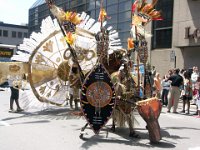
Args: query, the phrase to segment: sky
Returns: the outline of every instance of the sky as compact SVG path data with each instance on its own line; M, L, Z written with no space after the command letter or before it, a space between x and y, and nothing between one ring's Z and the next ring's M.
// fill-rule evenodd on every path
M4 22L5 23L20 25L24 24L28 24L28 12L29 8L38 0L0 0L0 21Z

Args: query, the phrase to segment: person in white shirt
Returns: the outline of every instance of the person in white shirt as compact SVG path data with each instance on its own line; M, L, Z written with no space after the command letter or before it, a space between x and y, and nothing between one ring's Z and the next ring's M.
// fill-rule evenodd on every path
M14 83L20 80L20 77L16 76L16 77L9 76L8 78L8 82L11 90L10 103L10 108L9 112L15 112L13 108L13 104L15 100L15 102L17 107L17 112L23 111L24 110L20 108L22 107L20 107L18 99L19 99L19 89L18 85L14 85Z
M193 71L191 75L192 86L193 94L194 104L196 100L195 101L195 96L197 93L198 89L195 88L195 85L199 76L198 67L194 66L193 69Z

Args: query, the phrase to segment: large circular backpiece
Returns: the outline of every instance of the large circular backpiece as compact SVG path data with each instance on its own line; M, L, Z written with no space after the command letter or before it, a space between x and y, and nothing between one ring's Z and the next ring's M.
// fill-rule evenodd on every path
M52 104L62 105L65 102L68 89L68 79L70 68L68 62L69 61L64 59L64 53L65 51L68 47L61 32L57 31L55 31L55 32L51 34L46 38L36 47L29 60L29 79L31 87L34 93L39 100L43 102L48 102Z

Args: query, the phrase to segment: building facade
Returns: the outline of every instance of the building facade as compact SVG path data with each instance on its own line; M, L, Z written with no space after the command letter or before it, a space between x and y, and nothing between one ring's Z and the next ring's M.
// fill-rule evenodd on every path
M19 25L9 24L1 22L0 25L0 44L17 45L21 44L23 42L23 38L27 37L28 35L28 26Z
M163 76L170 69L175 68L186 69L194 67L192 66L197 66L200 68L200 27L200 17L199 13L200 5L200 0L160 0L157 5L158 9L162 10L163 14L163 21L159 21L153 22L150 28L152 28L152 33L153 37L149 41L151 44L151 53L150 59L151 65L155 65L157 69Z
M103 3L108 15L111 19L108 20L107 23L108 26L111 26L119 32L119 35L124 47L126 47L126 41L130 34L131 22L131 6L134 1L135 0L104 0L104 2ZM84 11L93 18L97 20L98 20L99 13L100 9L100 0L55 0L56 5L62 8L66 11L69 10L74 11L80 13ZM43 19L51 14L45 2L45 0L37 0L29 10L29 33L32 33L32 31L36 31L36 32L40 31L40 27L42 19Z
M162 10L163 20L161 21L154 21L145 28L152 33L152 37L148 39L147 38L149 50L149 58L148 62L153 66L163 75L170 69L175 68L190 68L193 66L198 66L200 69L200 63L199 59L200 55L200 16L197 12L199 11L200 5L200 0L159 0L157 5L155 6L157 10ZM130 35L131 17L131 6L134 0L104 0L104 7L111 18L108 22L108 26L112 26L119 32L119 36L123 44L123 48L127 48L127 39ZM70 10L78 12L86 11L92 18L98 19L100 8L100 0L55 0L56 4L57 5L65 10ZM44 0L37 0L34 4L29 10L29 29L30 33L33 31L40 31L40 25L43 18L47 17L50 13ZM148 0L146 1L150 2L153 0Z
M0 23L0 62L5 61L11 61L11 56L12 58L13 54L16 54L17 46L18 45L22 43L24 38L28 37L28 26L19 25L9 24L1 22Z

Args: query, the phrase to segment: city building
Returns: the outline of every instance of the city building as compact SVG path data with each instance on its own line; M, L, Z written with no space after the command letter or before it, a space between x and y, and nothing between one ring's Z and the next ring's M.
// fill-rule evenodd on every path
M155 66L158 71L163 75L170 69L174 68L187 69L196 66L200 67L200 60L199 62L200 54L200 17L199 13L200 5L200 0L159 0L157 6L156 6L158 10L162 10L163 14L163 21L157 21L153 22L151 27L149 27L152 31L152 37L149 41L151 50L150 57L150 63Z
M19 25L9 24L1 22L0 23L0 62L3 61L11 61L11 57L14 55L12 54L16 54L17 46L23 42L23 38L28 37L28 26Z
M28 36L28 26L20 25L9 24L1 22L0 23L0 44L17 45L21 44L23 42L23 38Z
M103 3L108 15L110 18L107 22L107 26L111 26L119 32L119 35L124 47L126 47L127 43L126 42L130 34L131 22L131 6L134 1L135 0L104 0ZM97 20L98 20L99 13L100 9L100 0L55 0L56 5L62 8L66 11L71 10L80 13L84 11L93 18ZM40 31L40 27L42 19L43 19L51 14L46 4L45 0L37 0L32 6L29 10L29 33L33 32L31 31L36 31L36 32Z
M159 0L157 5L155 6L157 10L162 10L163 20L161 21L154 21L148 25L147 24L146 30L152 32L152 37L148 39L149 54L148 63L155 67L159 71L162 76L170 69L175 68L190 68L194 66L194 65L200 67L200 63L199 59L200 55L200 17L198 13L200 6L200 0ZM111 18L107 24L112 26L119 32L119 36L123 44L123 48L127 47L126 41L130 34L131 18L131 6L134 0L104 0L104 7ZM56 4L57 5L65 10L71 10L79 12L85 11L92 17L97 20L98 18L100 7L100 0L55 0ZM42 19L50 15L50 12L46 5L45 0L37 0L34 4L29 10L29 29L30 33L33 31L39 31ZM153 0L148 0L146 1L150 2Z

